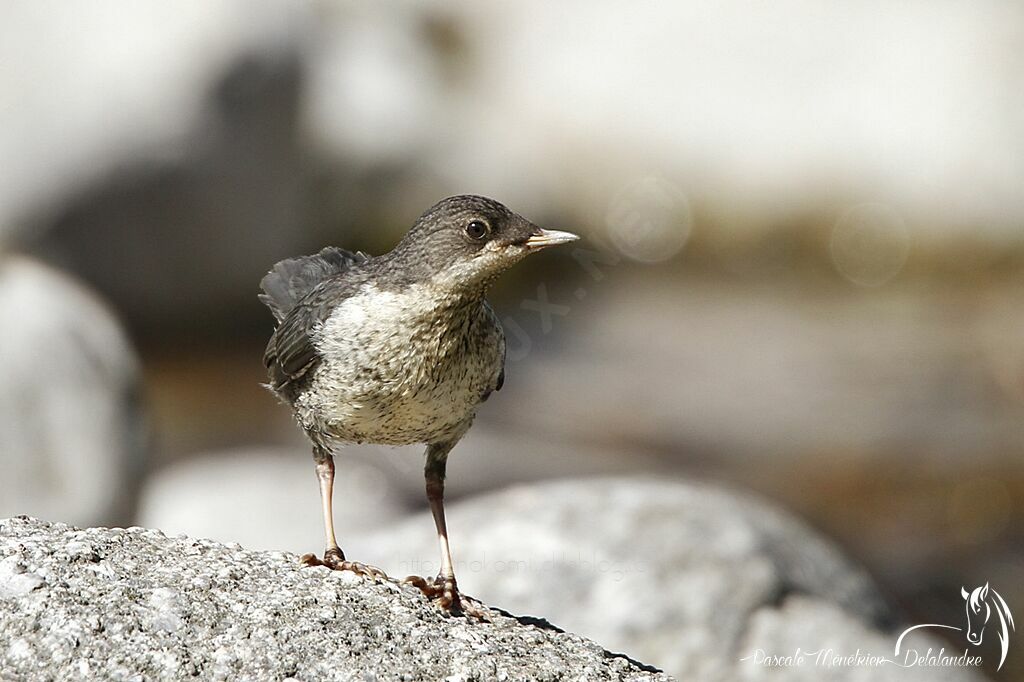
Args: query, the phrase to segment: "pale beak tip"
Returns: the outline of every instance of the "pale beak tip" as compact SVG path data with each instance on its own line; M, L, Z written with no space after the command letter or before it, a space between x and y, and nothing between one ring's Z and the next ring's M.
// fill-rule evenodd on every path
M536 249L573 242L579 239L578 235L566 231L550 230L541 229L538 233L532 236L527 240L526 244L527 248Z

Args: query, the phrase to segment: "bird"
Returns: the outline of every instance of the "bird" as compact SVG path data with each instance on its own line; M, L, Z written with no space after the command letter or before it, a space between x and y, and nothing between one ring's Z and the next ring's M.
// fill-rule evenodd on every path
M475 608L460 595L453 566L444 509L444 487L448 455L469 429L481 404L504 384L506 344L502 324L485 297L490 286L500 274L534 252L579 239L570 232L543 229L493 199L473 194L444 198L423 213L391 251L379 256L327 246L318 253L280 261L261 279L259 299L272 311L276 324L263 358L268 374L268 388L293 410L295 419L311 443L320 496L326 542L323 560L310 553L302 557L303 564L351 571L375 579L387 578L379 568L347 559L335 536L332 504L336 449L346 444L425 445L424 481L440 550L440 571L432 581L415 575L405 579L450 613L472 613Z

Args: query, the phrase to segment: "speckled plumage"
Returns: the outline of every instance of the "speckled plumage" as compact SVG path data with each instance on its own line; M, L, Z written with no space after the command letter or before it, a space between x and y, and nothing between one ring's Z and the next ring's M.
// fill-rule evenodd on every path
M412 284L397 291L383 291L368 281L342 302L313 330L312 339L321 359L293 403L297 419L307 432L323 434L338 442L368 442L395 445L444 442L456 439L469 427L478 405L497 387L503 366L505 343L500 323L483 297L457 297L428 282Z

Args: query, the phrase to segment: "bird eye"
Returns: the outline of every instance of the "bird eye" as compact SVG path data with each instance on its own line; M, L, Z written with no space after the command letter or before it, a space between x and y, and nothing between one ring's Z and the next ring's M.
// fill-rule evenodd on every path
M474 240L478 240L486 236L489 230L487 224L479 220L473 220L466 225L465 232L468 237Z

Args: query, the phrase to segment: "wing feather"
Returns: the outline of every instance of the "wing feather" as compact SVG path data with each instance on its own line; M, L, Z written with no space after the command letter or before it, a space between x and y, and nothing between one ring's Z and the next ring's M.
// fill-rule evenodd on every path
M314 368L320 359L312 337L315 330L330 314L334 306L357 289L359 278L350 276L354 270L371 259L367 254L328 247L317 254L283 261L277 264L261 283L264 294L259 297L273 312L279 323L268 343L263 359L269 375L271 388L286 395L290 393L289 386L298 381Z

